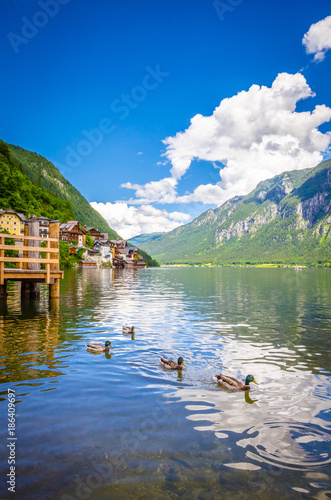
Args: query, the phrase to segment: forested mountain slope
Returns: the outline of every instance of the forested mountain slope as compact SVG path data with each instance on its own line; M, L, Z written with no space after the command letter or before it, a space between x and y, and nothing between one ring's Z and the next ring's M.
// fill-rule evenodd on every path
M140 244L141 248L148 252L162 264L169 263L178 263L197 264L201 263L222 264L270 263L299 264L325 264L331 261L331 160L326 160L314 168L287 172L268 180L262 182L248 195L231 199L215 210L208 210L190 223L180 227L155 240Z
M107 232L110 238L118 238L119 236L115 231L110 228L108 224L103 218L89 203L81 194L60 172L51 162L44 157L36 153L24 149L18 146L8 145L12 158L17 159L20 163L22 170L36 186L49 191L61 199L70 203L74 216L70 219L78 220L80 224L99 229L102 232Z

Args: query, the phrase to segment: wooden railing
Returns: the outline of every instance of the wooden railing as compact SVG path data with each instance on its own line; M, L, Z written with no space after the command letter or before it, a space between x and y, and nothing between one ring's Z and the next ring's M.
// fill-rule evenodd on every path
M45 283L51 284L51 271L59 271L59 238L45 238L34 236L13 235L0 233L0 285L4 285L5 275L5 263L8 262L17 263L21 268L22 274L24 274L24 270L37 269L37 272L41 274L45 274ZM23 251L23 257L5 257L5 250ZM6 239L22 240L24 246L10 245L4 243ZM29 242L36 243L40 241L46 242L46 247L36 246L29 245ZM36 264L45 264L45 270L38 269L41 266L36 266ZM41 257L42 252L46 254L46 258ZM34 257L30 257L32 253Z

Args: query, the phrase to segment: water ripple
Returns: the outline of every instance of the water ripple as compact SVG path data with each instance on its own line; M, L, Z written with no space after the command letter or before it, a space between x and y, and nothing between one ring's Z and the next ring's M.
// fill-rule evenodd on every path
M254 460L287 469L306 470L327 466L331 461L331 453L330 449L331 439L331 434L322 428L308 424L291 422L281 422L267 422L258 427L253 427L246 432L249 437L237 441L237 445L245 449L247 457Z

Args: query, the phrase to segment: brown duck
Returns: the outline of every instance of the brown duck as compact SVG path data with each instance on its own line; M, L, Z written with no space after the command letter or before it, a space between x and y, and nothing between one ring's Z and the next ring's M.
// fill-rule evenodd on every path
M86 344L86 347L92 351L97 352L109 352L109 349L114 347L111 345L111 341L108 340L104 343L106 344L98 343L90 343Z
M183 358L184 357L179 357L177 363L176 362L172 360L168 360L164 358L160 358L160 362L163 367L168 369L175 370L181 370L184 365L185 367L185 364Z
M250 382L252 382L258 385L259 385L256 381L253 375L247 375L246 379L245 380L245 384L244 384L233 377L228 376L221 374L217 375L214 375L213 378L216 381L225 388L227 389L234 390L244 390L242 391L250 390Z

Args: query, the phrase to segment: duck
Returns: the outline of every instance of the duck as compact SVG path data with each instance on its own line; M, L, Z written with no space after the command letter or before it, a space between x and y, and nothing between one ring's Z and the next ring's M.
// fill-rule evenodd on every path
M135 329L134 330L134 326L128 327L130 326L123 326L123 330L122 328L123 333L128 333L126 334L133 333L134 333Z
M104 345L101 343L90 343L86 344L86 347L91 350L97 352L109 352L109 349L114 347L111 345L111 341L107 340Z
M247 375L246 379L245 380L245 384L244 384L233 377L228 376L221 374L217 375L214 375L213 378L216 381L225 388L227 389L234 390L241 390L245 391L250 390L250 382L252 382L258 385L259 385L255 379L253 375Z
M175 361L166 359L164 358L160 358L160 362L163 367L168 369L175 370L181 370L184 365L185 367L185 364L183 358L184 357L179 357L177 363Z

